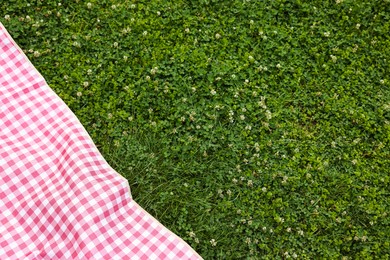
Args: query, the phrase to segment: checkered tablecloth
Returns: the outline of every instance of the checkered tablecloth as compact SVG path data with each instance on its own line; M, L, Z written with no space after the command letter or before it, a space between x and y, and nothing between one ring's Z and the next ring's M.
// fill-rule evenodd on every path
M194 250L145 211L131 198L130 190L127 180L110 167L101 155L81 123L66 105L47 84L43 78L13 40L1 23L0 26L0 192L0 259L202 259Z

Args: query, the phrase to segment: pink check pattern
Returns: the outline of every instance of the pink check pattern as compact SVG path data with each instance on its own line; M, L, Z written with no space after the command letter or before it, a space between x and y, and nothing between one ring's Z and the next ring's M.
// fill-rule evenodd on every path
M1 23L0 26L0 212L0 259L202 259L194 250L145 211L131 198L130 190L127 180L112 169L101 155L81 123L66 105L47 84L43 78L13 40Z

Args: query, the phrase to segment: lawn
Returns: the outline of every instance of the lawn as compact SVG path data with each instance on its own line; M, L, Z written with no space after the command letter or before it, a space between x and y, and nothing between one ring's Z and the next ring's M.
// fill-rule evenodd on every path
M79 118L110 165L128 179L135 200L167 227L180 236L206 259L390 259L390 149L390 0L366 0L307 1L299 0L169 0L138 1L120 0L78 1L9 0L0 2L0 20L45 78L50 86L65 102Z

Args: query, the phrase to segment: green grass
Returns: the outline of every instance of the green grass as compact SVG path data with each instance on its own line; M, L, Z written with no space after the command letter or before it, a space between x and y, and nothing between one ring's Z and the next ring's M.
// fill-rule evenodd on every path
M390 1L307 1L293 0L259 1L185 0L117 1L63 1L60 6L56 1L9 1L0 3L1 21L52 87L76 114L111 165L129 180L134 199L166 226L183 238L206 259L237 259L241 258L266 259L388 259L390 255L389 201L390 82L389 72L390 46Z

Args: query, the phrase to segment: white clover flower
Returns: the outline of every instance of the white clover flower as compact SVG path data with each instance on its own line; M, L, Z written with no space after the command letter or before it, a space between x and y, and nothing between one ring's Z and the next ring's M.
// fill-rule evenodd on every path
M118 42L114 42L113 44L114 48L117 48L118 46Z
M367 236L362 236L361 239L364 243L367 239Z
M127 61L128 60L128 56L123 56L124 61Z
M133 9L137 8L136 7L136 5L135 4L131 4L130 8Z
M250 20L250 24L254 24L254 21L252 20Z
M87 72L88 75L91 75L92 74L92 70L90 69L88 69Z
M295 258L299 257L298 256L296 253L293 253L292 257Z
M31 17L27 15L26 18L26 19L28 22L31 21Z
M265 188L264 186L262 189L263 192L266 192L267 190L266 186Z
M252 180L248 180L247 185L249 187L253 187L253 181Z
M83 84L84 87L88 87L89 86L89 82L87 81L86 80Z
M112 9L116 9L118 7L116 5L112 5L111 7Z
M279 69L281 68L281 65L279 63L275 66Z
M159 11L157 11L157 15L160 16L161 14L161 12Z
M143 34L145 36L149 33L146 31L144 31Z
M268 110L266 110L266 114L265 112L266 115L267 120L268 119L272 119L272 113Z
M9 21L10 19L10 15L5 15L4 18L5 20Z
M129 122L130 121L133 121L134 117L133 119L133 116L132 116L128 117Z
M192 92L196 92L197 89L194 87L191 88Z
M299 235L303 236L304 235L304 231L300 230L298 232Z
M227 192L226 192L228 196L231 196L232 193L231 190L227 190Z
M210 95L216 95L216 92L213 88L210 93L212 94Z
M265 231L267 230L267 227L263 226L265 227L262 227L262 230Z
M180 118L181 122L185 122L185 117L183 116Z
M216 39L220 39L221 37L221 36L218 32L215 36Z
M343 2L343 0L336 0L336 4L339 4Z
M232 182L236 184L238 181L238 180L234 178L233 177Z
M273 229L269 229L271 230L268 232L273 233Z
M221 77L218 77L214 80L218 81L221 80Z
M87 8L90 9L91 9L92 5L89 1L87 4Z
M152 68L150 72L151 72L152 75L155 75L157 73L158 69L158 67L154 67L156 68Z
M77 92L77 96L80 97L82 96L82 92Z
M251 239L250 238L246 238L245 241L246 244L251 244Z
M285 230L288 232L291 232L292 229L289 227Z
M34 57L39 57L40 56L40 52L38 51L34 51Z
M190 237L194 238L196 235L193 231L192 231L188 233Z
M185 30L186 33L189 33L190 31L189 27L188 29L187 27Z
M254 57L252 56L248 56L249 61L250 60L254 60Z
M324 36L326 37L330 37L330 32L324 32Z
M154 112L153 111L153 108L149 108L148 111L150 113Z
M109 120L110 119L113 117L112 113L109 113L108 116Z
M177 133L177 129L175 128L172 130L173 134L176 134Z
M234 75L233 73L231 76L232 79L235 79L236 77L235 73Z
M356 165L357 164L357 160L355 159L351 161L353 165Z
M385 82L382 78L380 81L380 85L381 83L383 85Z
M359 24L356 24L356 29L360 29L361 24L357 23Z
M214 240L216 239L211 239L210 242L213 247L215 247L217 244L218 243Z
M337 57L333 55L330 55L331 58L334 63L337 61Z
M151 80L150 76L146 76L146 80L149 81Z

